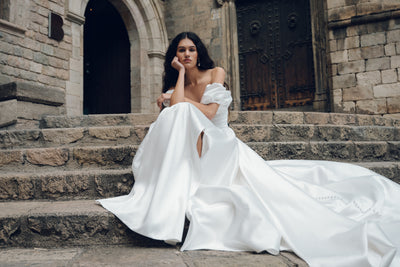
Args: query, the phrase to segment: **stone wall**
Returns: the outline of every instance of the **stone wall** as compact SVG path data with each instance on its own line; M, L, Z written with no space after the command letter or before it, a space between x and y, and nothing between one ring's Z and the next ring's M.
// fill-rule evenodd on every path
M60 100L59 95L65 93L66 82L69 78L69 60L71 53L71 45L70 24L65 20L63 28L65 34L63 40L59 42L48 37L48 24L50 11L60 15L64 14L64 0L60 1L52 0L9 0L2 1L0 23L0 85L7 85L2 88L2 105L1 112L2 126L15 123L19 121L28 125L37 120L44 115L59 115L65 113L65 96ZM27 92L35 92L39 87L41 90L48 93L43 100L40 94L36 97L21 97L20 90ZM14 85L16 94L9 94L3 89ZM15 86L23 81L23 86ZM58 96L52 100L52 96Z
M222 11L220 7L215 0L195 0L186 1L165 0L165 20L169 42L179 33L185 31L191 31L196 33L200 37L207 47L212 58L218 66L222 66L225 64L223 54L222 43L223 31L227 29L223 28Z
M327 7L329 35L329 44L331 67L331 88L334 112L374 114L387 114L400 117L400 2L396 0L356 0L352 1L338 0L327 0Z
M54 0L43 1L39 0L14 0L10 2L10 16L0 22L0 28L2 35L0 39L1 52L0 53L0 61L2 66L0 70L0 83L19 81L28 81L34 84L64 89L65 91L66 81L69 78L69 64L68 60L71 54L71 45L70 24L64 20L64 39L59 42L48 37L48 22L49 10L58 14L64 14L64 4L65 0L58 1Z

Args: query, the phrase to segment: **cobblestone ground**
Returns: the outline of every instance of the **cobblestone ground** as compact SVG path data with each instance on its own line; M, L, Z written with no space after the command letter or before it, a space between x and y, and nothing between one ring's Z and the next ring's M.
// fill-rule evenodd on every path
M68 248L46 249L32 248L34 249L9 248L0 250L0 267L38 266L42 267L69 266L144 266L149 266L153 267L160 266L202 266L206 267L223 266L260 266L281 267L296 266L303 267L308 266L292 253L282 253L277 256L273 256L266 253L257 254L253 253L243 252L203 251L196 251L182 252L175 248L143 248L123 246L111 246L103 247L90 247Z

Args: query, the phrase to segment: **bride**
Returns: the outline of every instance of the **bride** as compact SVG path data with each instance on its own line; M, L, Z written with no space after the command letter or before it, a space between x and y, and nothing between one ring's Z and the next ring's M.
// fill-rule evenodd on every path
M397 250L400 246L400 186L369 170L355 165L325 161L285 160L265 161L245 144L235 137L234 131L227 126L228 108L232 100L230 92L223 86L225 75L224 69L215 66L201 40L194 33L184 32L174 38L166 54L163 94L156 100L160 108L166 106L152 125L137 152L132 164L135 183L130 195L98 200L102 206L113 213L132 230L148 237L174 244L182 241L185 217L190 221L189 229L181 250L209 249L235 251L265 251L277 255L281 250L292 251L312 266L400 266Z

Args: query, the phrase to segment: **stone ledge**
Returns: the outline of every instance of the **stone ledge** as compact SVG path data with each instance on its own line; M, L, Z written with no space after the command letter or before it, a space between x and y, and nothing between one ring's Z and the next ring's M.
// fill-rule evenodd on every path
M350 17L350 18L342 20L332 21L328 23L328 28L331 29L335 29L344 28L350 26L365 24L382 21L393 19L400 18L400 9L394 9L396 10L392 10L376 13L364 15Z
M28 83L20 82L13 82L6 84L0 85L0 101L15 99L24 101L29 102L49 105L54 106L62 106L65 102L65 92L61 89L54 88L37 85L33 85Z

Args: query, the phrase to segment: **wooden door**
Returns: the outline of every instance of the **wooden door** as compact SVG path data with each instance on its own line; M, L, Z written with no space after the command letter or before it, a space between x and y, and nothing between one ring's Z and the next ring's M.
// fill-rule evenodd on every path
M84 27L84 114L98 114L129 113L131 110L130 77L130 45L128 35L124 24L117 10L106 0L91 0L87 6L85 14L86 21Z
M237 13L240 69L241 110L261 110L285 108L312 105L315 89L310 16L309 0L237 0Z

